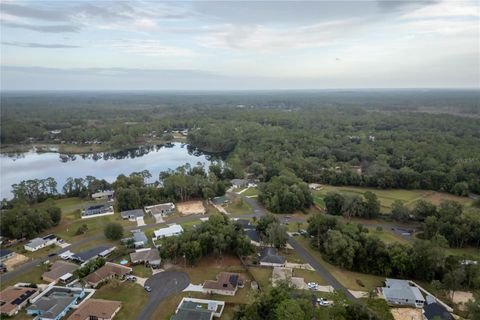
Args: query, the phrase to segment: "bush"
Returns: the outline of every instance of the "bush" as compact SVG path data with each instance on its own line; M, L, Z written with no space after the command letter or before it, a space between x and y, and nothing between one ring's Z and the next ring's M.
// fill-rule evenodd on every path
M120 240L123 236L123 228L120 224L111 222L113 223L108 223L104 230L105 237L108 239L113 240Z

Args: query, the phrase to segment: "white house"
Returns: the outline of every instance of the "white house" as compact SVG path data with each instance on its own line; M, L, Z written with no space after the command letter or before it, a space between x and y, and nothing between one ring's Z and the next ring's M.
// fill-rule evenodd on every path
M173 224L169 226L168 227L159 229L154 231L154 236L151 238L155 241L159 239L179 235L184 231L181 225Z
M108 204L101 204L97 205L94 205L85 207L81 214L81 218L83 219L88 218L92 218L101 216L112 215L114 214L114 210L112 205Z
M154 217L158 215L162 217L169 215L175 212L175 205L172 203L161 203L163 204L159 204L150 206L145 206L144 209L146 213L150 214Z
M28 243L24 246L25 250L33 252L45 247L55 244L57 242L57 238L56 236L51 234L46 236L42 238L37 238L33 239Z
M93 193L91 197L95 200L112 200L114 195L114 191L103 191L101 192Z
M411 306L419 308L423 308L425 301L424 297L417 286L407 280L391 279L387 278L385 282L385 287L382 288L382 293L385 299L389 304L394 305Z

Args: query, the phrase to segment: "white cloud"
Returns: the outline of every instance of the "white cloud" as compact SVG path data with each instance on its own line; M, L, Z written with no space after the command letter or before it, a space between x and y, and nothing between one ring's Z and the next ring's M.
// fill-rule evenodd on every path
M124 52L148 56L169 57L192 57L198 55L190 49L172 46L162 44L160 41L156 40L128 39L122 39L122 40L114 42L112 46L114 48L119 49Z
M472 2L470 2L459 0L444 0L444 1L427 6L419 8L411 12L405 14L401 17L408 19L421 19L440 18L467 17L476 18L480 17L480 13L478 3L477 5Z

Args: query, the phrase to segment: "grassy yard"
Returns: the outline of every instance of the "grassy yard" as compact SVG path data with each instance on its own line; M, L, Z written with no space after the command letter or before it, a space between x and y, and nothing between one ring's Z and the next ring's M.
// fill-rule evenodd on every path
M328 192L338 192L347 195L361 195L367 191L370 191L376 194L381 204L381 211L384 213L390 213L392 205L395 200L399 200L411 208L415 202L422 199L433 203L437 205L443 200L453 200L461 202L465 205L469 205L472 201L466 197L460 197L449 194L426 190L416 190L394 189L381 189L360 187L348 186L337 186L323 185L321 190L313 192L314 201L317 206L321 208L326 208L323 199Z
M447 255L454 255L470 257L474 259L475 260L480 260L480 249L478 248L471 247L468 247L464 248L451 248L445 249Z
M300 277L304 278L305 283L314 282L315 282L320 285L327 285L328 283L315 271L300 269L293 269L293 277Z
M249 197L256 196L258 196L258 192L259 193L257 188L251 187L246 190L247 191L242 192L242 195Z
M387 244L399 243L404 244L408 243L408 240L404 238L399 235L394 233L387 230L376 230L378 229L372 227L368 227L369 233L371 235L377 236L378 238Z
M252 274L254 279L258 284L261 290L266 291L264 290L268 290L272 287L271 286L272 268L253 267L249 269L250 273Z
M48 269L47 265L41 264L31 269L28 273L24 273L19 275L14 278L7 281L1 281L0 283L0 287L2 290L7 287L14 284L23 282L26 283L34 283L38 284L45 283L41 278L42 274L48 270Z
M241 197L235 197L231 202L225 209L228 212L235 215L245 214L249 214L253 213L253 211L252 207L245 202Z
M310 254L336 278L339 282L347 288L352 290L369 291L374 288L381 285L384 280L384 277L377 276L355 272L345 270L328 263L324 260L319 252L310 247L308 239L301 237L296 237L296 239ZM360 286L357 282L357 280L361 281L364 285L364 287Z
M121 301L122 305L121 309L115 317L116 320L130 320L137 319L138 315L148 300L148 295L140 285L127 281L121 282L115 279L113 279L96 291L93 297L94 298Z

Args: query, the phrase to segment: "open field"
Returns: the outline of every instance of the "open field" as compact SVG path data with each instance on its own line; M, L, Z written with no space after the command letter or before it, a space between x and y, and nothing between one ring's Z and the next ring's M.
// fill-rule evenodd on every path
M328 285L328 284L316 271L301 269L293 269L293 277L300 277L304 278L304 282L307 283L311 282L315 282L320 285Z
M148 300L148 295L140 285L127 281L121 282L115 279L113 279L96 291L93 298L102 299L121 301L122 302L122 306L119 312L115 317L115 319L122 320L132 320L137 319L138 315Z
M327 262L322 258L321 253L311 248L308 239L301 237L295 237L296 240L323 266L343 285L347 288L352 290L365 291L369 291L374 288L381 285L385 278L383 277L366 274L355 272L345 270L335 266ZM364 285L363 287L358 284L357 280L361 281Z
M251 197L252 196L258 196L258 189L254 187L252 187L248 188L243 192L242 193L243 196Z
M268 290L271 288L271 284L272 268L253 267L249 269L250 273L253 275L254 279L258 284L261 290L266 291L264 290Z
M1 281L0 283L0 287L2 291L4 288L14 284L23 282L26 283L34 283L38 284L45 283L41 278L42 274L46 271L48 270L48 269L47 265L41 264L37 266L36 266L29 271L28 273L24 273L19 275L12 279L7 281Z
M184 215L201 214L205 214L206 210L204 206L202 201L188 201L184 202L178 203L176 205L177 211Z
M225 210L229 213L236 215L245 214L249 214L253 213L253 211L252 207L245 202L241 197L235 197L225 208Z
M350 186L337 186L323 185L321 190L313 192L314 201L317 206L321 208L325 208L325 205L323 201L324 196L329 192L337 192L348 195L361 195L367 191L370 191L376 194L381 204L381 212L386 213L390 213L392 204L395 200L399 200L409 207L412 207L417 200L425 200L433 203L437 205L443 200L454 200L463 203L464 205L468 205L472 202L471 198L455 196L450 194L426 190L387 189L381 189Z

